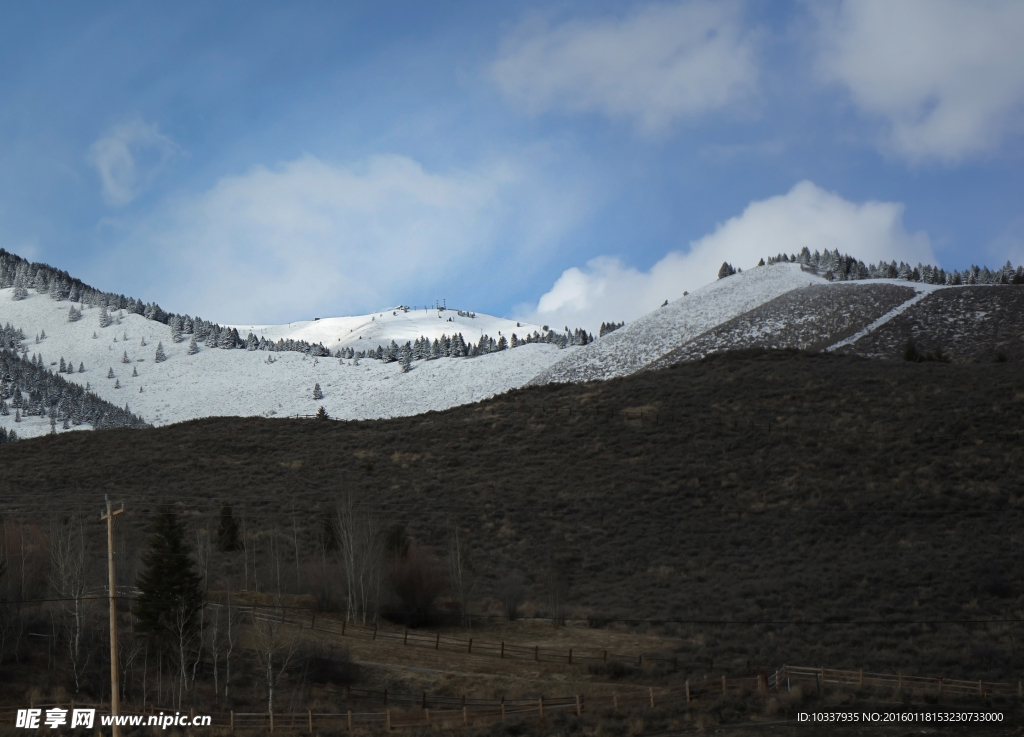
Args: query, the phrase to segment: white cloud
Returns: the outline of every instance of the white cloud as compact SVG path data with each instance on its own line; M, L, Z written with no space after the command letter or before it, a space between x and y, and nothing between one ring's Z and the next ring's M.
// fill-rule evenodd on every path
M620 259L604 257L592 260L582 269L574 267L566 270L533 309L522 310L524 319L560 327L584 326L595 331L602 321L632 320L657 308L666 299L675 299L714 280L723 260L743 269L753 267L760 258L783 253L798 253L805 245L811 250L837 249L867 262L883 261L936 262L926 233L909 234L902 224L903 204L872 201L856 204L804 180L786 194L750 203L741 215L732 218L701 239L691 243L687 251L671 251L647 272L625 265Z
M572 112L599 112L613 118L633 119L643 132L658 132L676 119L692 117L730 105L750 94L757 76L752 40L740 30L737 6L731 3L694 2L682 4L650 5L624 19L572 21L553 27L540 23L525 27L504 44L489 73L505 95L532 114L560 109Z
M156 124L149 124L140 119L135 119L113 128L110 133L94 142L89 149L87 159L96 169L99 176L103 200L110 206L122 206L130 202L148 187L178 150L177 144L160 132Z
M867 114L883 118L889 126L885 147L911 160L934 159L951 162L996 148L1007 133L1019 131L1019 118L1024 100L1024 7L1019 0L964 2L957 0L858 0L837 5L833 11L821 11L819 71L826 79L846 85L856 105Z
M501 163L478 171L434 173L404 156L375 156L356 166L337 166L308 155L274 168L256 167L245 174L223 178L210 190L174 203L161 215L134 229L112 267L134 272L133 283L139 284L139 273L150 275L147 294L157 294L166 308L228 323L278 322L328 314L356 314L391 304L464 292L463 281L494 278L494 257L517 261L557 241L578 215L570 193L554 193L536 185L530 176Z

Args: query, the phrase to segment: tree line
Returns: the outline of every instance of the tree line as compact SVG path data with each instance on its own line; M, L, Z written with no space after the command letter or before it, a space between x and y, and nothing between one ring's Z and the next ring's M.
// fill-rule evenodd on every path
M144 541L119 518L115 556L118 576L120 697L133 707L280 709L304 698L312 686L351 680L351 668L343 651L330 651L280 621L292 608L317 609L349 622L368 624L385 620L409 627L444 624L471 627L473 602L482 598L484 574L476 569L472 548L464 531L452 522L441 534L442 550L412 536L404 525L387 523L352 494L341 492L332 506L301 522L296 517L250 517L224 504L215 518L185 517L166 506L153 515ZM109 699L104 535L96 521L70 515L44 524L8 518L0 526L0 668L31 686L79 700ZM487 588L509 619L516 619L526 598L525 576L510 570ZM550 574L553 622L564 621L567 587L563 577ZM251 615L253 605L271 616Z

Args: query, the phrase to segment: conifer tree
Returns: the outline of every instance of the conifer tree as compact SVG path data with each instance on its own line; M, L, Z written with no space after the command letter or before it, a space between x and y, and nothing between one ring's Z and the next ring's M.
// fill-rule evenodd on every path
M323 398L323 394L319 383L316 383L313 390L312 398L315 400L319 400Z
M316 419L321 420L326 420L330 418L324 406L322 404L318 410L316 414Z
M154 361L157 363L163 362L166 360L166 356L162 347L162 342L158 342L158 345L156 349Z
M84 362L80 362L79 368L78 371L80 373L84 373L85 369L84 368Z
M169 508L162 508L154 524L148 550L142 557L143 570L135 583L139 591L133 611L137 619L137 630L148 639L156 652L162 652L173 660L182 637L195 636L204 597L200 577L195 571L183 527Z
M110 319L105 304L101 305L101 309L99 317L99 324L101 328L107 327L110 323Z
M138 367L133 367L132 377L138 377L137 368Z
M194 334L190 340L190 342L187 351L187 355L194 355L199 352L199 348L196 341Z
M112 367L110 367L108 371L107 378L114 378L114 373L112 369Z
M121 361L123 364L127 364L131 362L127 355L126 350L123 354Z

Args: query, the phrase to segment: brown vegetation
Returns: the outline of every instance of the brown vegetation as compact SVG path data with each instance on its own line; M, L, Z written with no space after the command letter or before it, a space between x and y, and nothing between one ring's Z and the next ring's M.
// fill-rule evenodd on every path
M231 503L246 529L248 550L234 554L228 569L235 578L268 588L270 537L290 542L294 522L298 593L310 593L317 569L323 582L341 581L336 564L317 558L322 512L334 506L344 488L378 519L402 525L422 549L447 550L449 525L456 523L468 544L479 580L470 597L472 611L503 616L522 575L521 615L590 619L597 628L616 618L669 635L680 658L773 666L788 662L1001 680L1016 679L1022 614L1020 524L1024 498L1018 486L1024 378L1015 364L920 364L779 352L763 354L727 354L606 383L528 388L476 405L416 417L358 423L220 418L150 430L69 434L6 445L0 451L2 501L9 521L97 511L102 492L128 503L122 531L147 521L160 501L172 501L198 527L215 527L220 504ZM433 561L415 576L435 577L443 564Z

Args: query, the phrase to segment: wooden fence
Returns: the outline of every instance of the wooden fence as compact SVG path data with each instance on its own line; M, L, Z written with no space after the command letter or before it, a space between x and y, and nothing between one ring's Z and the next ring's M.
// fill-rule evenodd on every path
M771 675L773 686L787 688L796 683L837 684L891 688L896 691L987 697L995 695L1024 697L1024 682L1008 683L951 679L940 677L924 677L899 674L887 674L834 669L791 666L784 666Z
M340 636L395 643L400 642L405 646L503 659L513 659L579 665L619 663L642 667L646 664L666 667L675 672L678 668L711 670L713 662L709 660L682 661L677 658L642 653L634 654L615 653L604 650L571 648L565 649L515 644L502 641L490 641L472 637L463 639L420 630L395 630L363 625L322 617L299 615L268 608L248 606L233 606L236 610L246 612L255 620L274 621L301 628ZM224 606L219 603L210 606Z
M317 728L330 728L352 732L431 726L465 726L517 719L542 718L560 713L580 716L608 711L612 712L677 705L715 698L731 692L767 694L812 682L821 690L825 685L889 687L909 693L927 692L961 697L1016 696L1024 699L1023 683L1003 683L935 678L798 666L783 666L773 672L737 677L723 676L703 679L668 688L631 689L622 693L551 698L485 700L432 695L389 694L384 690L384 708L375 711L315 712L232 712L212 714L212 726L237 731L287 731L312 732ZM0 709L0 723L14 723L17 709ZM156 713L156 708L143 712L122 710L122 714L150 715ZM78 703L78 707L94 707L101 713L104 705ZM38 708L68 705L34 704Z

